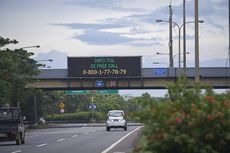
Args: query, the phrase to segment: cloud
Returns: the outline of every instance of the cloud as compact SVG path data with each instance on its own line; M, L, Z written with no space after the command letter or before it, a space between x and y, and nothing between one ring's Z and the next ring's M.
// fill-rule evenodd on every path
M81 30L81 33L74 36L71 38L77 39L87 44L94 45L121 45L138 46L142 46L161 45L162 41L159 37L154 37L150 38L149 34L154 34L156 29L146 28L144 27L153 27L156 19L168 20L169 14L169 9L168 4L167 6L159 7L152 12L138 13L133 13L132 15L124 16L120 18L107 18L103 20L97 21L93 23L57 23L52 25L58 26L62 26L77 31ZM203 0L200 4L200 19L204 19L206 25L209 25L207 31L219 29L223 31L226 23L221 22L226 19L226 6L227 0L212 1L208 0ZM111 0L101 0L97 1L91 0L79 0L77 1L71 1L67 3L71 4L76 5L76 4L91 7L101 7L110 8L118 6L117 1ZM173 5L173 21L181 25L183 17L182 12L182 2L178 5ZM186 1L186 13L187 21L191 21L194 17L194 1ZM122 29L129 29L125 31ZM113 30L116 29L116 31Z
M127 25L123 23L124 24L108 23L72 23L68 24L69 23L65 24L51 24L54 25L67 27L71 29L76 29L91 30L99 30L104 29L119 28L126 27Z
M148 39L138 38L131 38L124 36L123 37L121 33L117 33L98 31L91 30L87 30L82 34L75 37L75 38L80 40L86 43L94 45L127 45L142 46L146 46L153 45L154 40L153 38Z
M46 53L39 53L35 59L39 61L40 60L45 60L50 59L54 60L52 62L44 61L39 62L39 63L46 64L46 66L51 67L53 69L58 69L67 68L67 54L63 52L54 50L53 50L51 51L50 51Z
M107 32L103 32L99 31L87 30L89 31L85 31L82 35L75 37L82 41L91 44L104 45L108 45L123 44L128 42L133 41L133 40L129 38L123 37L120 35L116 33Z
M71 38L77 39L87 44L94 45L119 45L138 46L142 46L161 45L160 40L162 40L158 37L150 37L146 38L143 34L147 34L151 33L151 31L143 28L144 25L146 25L146 21L151 19L149 14L144 14L140 15L136 15L126 16L122 18L109 18L102 21L98 21L97 23L65 23L53 24L51 25L57 26L61 26L74 30L79 30L83 31L81 33L74 36ZM141 21L142 23L139 22Z
M213 26L214 28L221 29L223 30L224 26L225 25L222 25L227 23L222 23L227 20L228 14L228 1L226 0L202 0L202 3L200 0L199 7L199 18L205 21L206 24L209 24ZM183 15L183 4L181 3L178 5L172 5L173 13L173 21L179 24L180 26L180 22L182 25ZM155 16L153 17L161 17L160 19L164 20L168 20L169 16L169 8L168 6L164 6L154 11L153 15ZM187 21L194 20L194 1L186 1L186 15Z
M67 2L64 4L71 5L75 5L87 7L92 8L99 8L112 10L121 11L127 11L140 12L144 12L144 9L136 8L132 8L128 7L130 8L124 7L122 6L121 1L113 0L75 0L73 1L74 0Z
M201 60L200 61L200 67L228 67L228 63L227 59L221 58L213 58L215 59ZM191 60L187 61L188 68L189 67L194 67L195 65L194 66L194 61L189 61Z

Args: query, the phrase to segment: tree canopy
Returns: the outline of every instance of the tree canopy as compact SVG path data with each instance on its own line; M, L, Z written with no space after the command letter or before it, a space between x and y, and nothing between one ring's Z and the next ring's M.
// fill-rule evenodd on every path
M32 81L33 76L38 74L39 72L38 67L40 66L37 62L37 61L30 57L34 54L32 52L28 52L25 50L21 48L12 50L8 48L2 48L10 44L15 44L19 42L16 40L12 40L8 38L4 38L0 36L0 106L3 106L7 104L11 106L17 106L19 102L23 102L25 95L26 86Z

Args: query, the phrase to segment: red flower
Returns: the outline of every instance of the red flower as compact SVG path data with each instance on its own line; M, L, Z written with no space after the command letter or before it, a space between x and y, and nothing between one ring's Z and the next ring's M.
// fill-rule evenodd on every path
M222 102L223 107L228 108L228 103L229 102L226 101Z
M206 96L205 98L211 105L215 100L216 99L212 96Z
M178 123L178 124L182 122L184 120L182 118L178 117L176 119L176 123Z
M207 118L210 122L211 121L214 119L214 116L212 115L208 115Z

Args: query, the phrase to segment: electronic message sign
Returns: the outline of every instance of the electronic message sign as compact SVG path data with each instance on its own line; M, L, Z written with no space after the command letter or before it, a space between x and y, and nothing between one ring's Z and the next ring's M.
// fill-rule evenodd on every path
M127 56L123 57L68 57L68 77L120 77L137 76L141 76L141 57L139 56Z

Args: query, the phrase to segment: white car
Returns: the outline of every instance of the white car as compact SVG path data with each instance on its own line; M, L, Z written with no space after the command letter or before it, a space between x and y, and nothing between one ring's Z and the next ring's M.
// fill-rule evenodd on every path
M106 128L107 131L110 131L111 128L123 128L126 132L127 128L127 121L125 119L125 114L123 110L110 110L107 115Z

